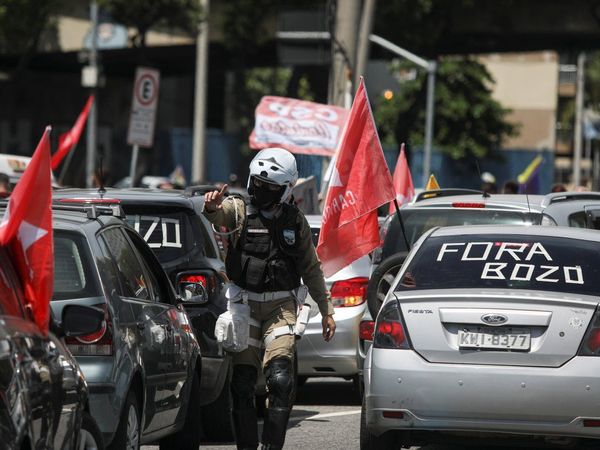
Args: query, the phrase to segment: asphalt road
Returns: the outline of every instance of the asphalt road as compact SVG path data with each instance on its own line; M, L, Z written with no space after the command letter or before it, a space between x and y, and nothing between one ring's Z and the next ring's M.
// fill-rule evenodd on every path
M359 449L360 401L357 392L353 390L351 382L340 379L326 378L308 379L305 385L298 390L297 400L290 419L284 450L306 450L321 449L336 450ZM202 443L201 450L236 450L234 443ZM411 450L463 450L465 446L435 445L429 445L421 447L412 447ZM493 450L514 450L514 447L493 447ZM158 446L143 446L142 450L158 450ZM487 450L481 447L467 447L471 450ZM259 422L259 428L263 423Z

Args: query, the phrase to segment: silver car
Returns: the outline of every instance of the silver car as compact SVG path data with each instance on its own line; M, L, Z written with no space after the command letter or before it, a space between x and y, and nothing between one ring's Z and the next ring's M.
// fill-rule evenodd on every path
M567 226L581 228L600 229L600 192L561 192L548 194L541 199L540 205L543 215L542 224L547 225L552 225Z
M468 226L431 229L416 243L396 277L376 320L373 345L367 354L364 371L365 389L361 426L361 449L390 448L457 439L493 438L495 443L525 441L541 444L581 445L583 438L600 438L600 412L597 393L600 389L600 241L597 231L562 227L516 226Z
M331 293L333 304L335 308L336 333L334 338L329 342L324 341L322 335L322 317L315 302L308 296L307 303L311 304L310 319L304 335L297 343L298 378L299 384L303 384L307 377L335 376L349 378L357 382L358 371L356 354L358 339L358 326L366 307L366 291L370 269L370 256L364 256L330 277L326 279L326 284ZM308 215L306 217L313 234L313 240L316 246L321 224L321 215Z

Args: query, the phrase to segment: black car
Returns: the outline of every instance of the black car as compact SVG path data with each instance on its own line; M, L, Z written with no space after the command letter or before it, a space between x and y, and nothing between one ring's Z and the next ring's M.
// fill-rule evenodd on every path
M225 279L225 268L211 226L201 213L204 201L203 197L185 191L131 188L127 189L109 189L103 192L89 189L63 189L54 191L53 195L55 203L67 204L75 199L87 199L120 206L125 211L127 223L148 243L180 296L201 348L200 403L202 414L202 429L206 439L224 441L234 439L230 415L231 402L229 388L230 358L220 352L214 334L214 327L218 316L226 310L226 302L222 290Z
M45 336L31 319L25 306L21 285L6 248L0 246L0 447L8 449L100 449L104 448L102 437L94 419L90 415L87 385L78 364L64 344L57 336L65 335L72 337L96 332L101 327L104 313L88 307L73 306L63 309L62 324L53 323L51 327L54 331Z

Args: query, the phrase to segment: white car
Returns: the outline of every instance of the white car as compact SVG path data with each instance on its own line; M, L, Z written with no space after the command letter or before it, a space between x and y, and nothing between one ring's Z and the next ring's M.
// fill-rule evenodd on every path
M367 255L357 260L330 277L326 279L326 284L331 293L332 300L335 310L336 332L334 338L329 342L324 341L322 335L322 317L315 302L309 296L306 301L311 305L310 318L303 336L297 343L298 379L300 385L309 377L318 377L329 376L349 378L358 383L357 349L359 324L366 307L366 292L370 270L370 257ZM315 245L317 243L321 225L321 215L306 215L307 220L311 228Z

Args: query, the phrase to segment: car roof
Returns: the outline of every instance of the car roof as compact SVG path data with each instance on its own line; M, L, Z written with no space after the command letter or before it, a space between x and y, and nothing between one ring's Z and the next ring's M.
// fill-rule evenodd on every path
M490 194L485 197L480 194L470 194L462 195L445 195L437 197L423 199L404 205L402 209L432 208L436 207L441 208L447 208L460 203L467 204L476 203L485 204L485 209L494 209L513 210L535 212L541 212L542 208L541 206L544 196L538 195L512 194Z
M468 235L497 234L508 235L522 235L541 236L556 237L587 240L592 241L600 241L600 235L597 230L593 230L581 228L549 226L527 225L504 225L500 226L496 225L471 225L469 226L459 226L439 227L433 230L430 236L435 237L442 237Z
M311 228L319 228L321 227L322 219L322 215L305 215L305 217L308 223Z
M152 188L107 188L103 196L105 198L113 198L118 199L124 204L132 204L141 205L148 204L154 206L171 206L175 205L183 208L194 209L203 204L204 200L202 196L191 196L184 191L180 190L150 189ZM97 189L83 189L70 188L54 190L53 194L53 198L75 198L79 197L88 198L100 198L100 194Z

